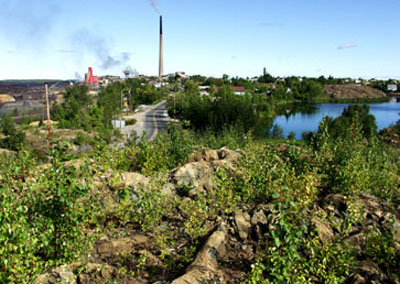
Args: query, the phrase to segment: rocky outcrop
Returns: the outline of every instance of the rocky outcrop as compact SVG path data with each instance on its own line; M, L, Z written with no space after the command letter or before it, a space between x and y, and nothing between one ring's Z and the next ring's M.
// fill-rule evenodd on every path
M236 213L235 211L235 223L238 233L240 237L243 241L247 240L251 226L250 219L250 215L246 212L237 211Z
M73 269L69 265L65 265L55 269L50 273L39 276L33 283L34 284L50 284L54 283L65 284L77 284L77 276L73 273Z
M179 194L184 195L193 196L213 190L213 183L212 179L214 172L214 170L210 164L204 161L200 161L187 164L179 168L172 174L172 178L173 182L177 186Z
M225 277L222 271L219 270L219 266L217 258L221 255L221 249L224 244L226 240L227 233L226 224L221 224L218 230L211 235L190 266L186 269L186 273L172 282L172 284L185 284L189 283L193 284L212 283L226 283Z
M105 264L89 263L84 265L78 263L74 263L70 265L65 265L57 268L51 271L50 273L44 274L35 279L34 284L75 284L98 283L112 283L116 278L118 274L118 269L112 266Z
M98 239L87 260L87 266L73 264L58 268L36 279L35 284L76 283L109 283L117 279L122 283L170 283L174 284L201 283L240 283L246 281L249 271L259 255L271 248L271 231L276 229L282 213L276 211L278 201L256 204L240 204L234 210L216 213L196 227L205 231L194 241L185 235L185 221L191 218L191 211L183 208L190 205L199 206L195 202L200 195L214 198L213 193L217 188L213 180L219 167L234 171L241 153L225 149L217 150L205 150L191 159L184 165L171 171L168 177L164 176L159 190L176 204L171 202L171 215L157 221L157 228L151 228L145 233L133 225L126 231L111 230L108 234ZM385 267L366 258L366 244L368 233L377 232L382 234L391 233L396 244L395 249L400 250L400 225L398 212L387 203L372 195L362 193L352 197L336 194L324 195L313 207L305 209L304 218L308 218L306 224L308 232L316 233L324 247L338 241L357 249L358 258L346 283L396 283ZM112 213L119 208L118 187L134 193L140 190L147 191L152 185L148 177L135 173L122 173L120 177L108 172L101 181L106 181L111 185L113 177L118 185L108 191L111 205L104 199L104 211ZM357 210L360 219L347 223L352 210ZM165 238L160 238L157 230L167 232ZM139 195L134 199L128 199L127 203L139 200ZM307 249L302 247L302 253L307 256ZM280 151L287 151L282 146ZM180 263L175 267L175 261ZM153 204L154 208L160 204Z
M376 263L369 261L361 261L357 263L353 273L350 276L347 282L352 284L381 283L385 283L389 280L388 278L382 271Z
M167 193L169 193L172 186L176 188L178 194L191 197L208 192L213 194L214 183L213 178L218 167L223 167L230 171L234 171L234 165L240 157L240 153L224 148L217 150L205 150L194 157L190 159L188 163L172 171L169 181L171 185L167 185Z
M366 236L373 231L377 230L381 233L391 232L398 248L400 248L400 215L387 203L374 196L365 193L361 193L357 197L353 198L353 202L355 202L355 207L359 209L361 218L359 222L352 225L348 234L347 242L362 251L365 246ZM347 215L348 206L346 202L346 197L341 195L328 195L324 201L324 207L327 212L332 214L335 223L339 224L344 221L342 217ZM321 232L330 232L332 228L321 229ZM318 227L322 228L320 223ZM326 228L327 224L323 224ZM331 236L331 233L327 234Z
M129 172L125 172L120 176L122 176L122 180L124 184L125 188L126 187L134 188L138 186L144 187L148 185L149 181L149 179L145 176L141 174L137 173Z

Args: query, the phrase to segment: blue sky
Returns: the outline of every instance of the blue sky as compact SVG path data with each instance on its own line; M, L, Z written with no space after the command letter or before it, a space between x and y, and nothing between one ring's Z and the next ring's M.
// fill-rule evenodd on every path
M250 1L204 0L200 1L186 0L158 0L164 19L165 73L184 71L189 74L200 74L219 77L226 73L232 76L252 77L261 74L263 66L274 76L300 75L309 76L324 76L400 78L400 22L398 18L400 7L400 0L258 0ZM122 75L122 71L126 66L136 70L141 74L156 75L158 71L158 15L148 0L67 0L0 0L0 79L23 78L54 78L65 79L83 76L88 66L92 66L96 74L102 75L109 74Z

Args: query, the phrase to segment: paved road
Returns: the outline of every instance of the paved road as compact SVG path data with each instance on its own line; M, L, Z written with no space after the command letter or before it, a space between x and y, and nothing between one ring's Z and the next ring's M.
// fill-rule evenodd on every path
M167 127L169 119L166 107L167 104L165 100L163 102L159 104L154 108L153 108L146 112L144 119L144 129L147 133L148 135L148 139L150 140L154 139L157 135L159 132L167 130Z
M168 116L166 106L166 101L163 101L156 105L150 106L139 112L132 115L124 116L124 119L135 119L137 123L122 128L121 133L125 135L130 135L134 130L140 138L145 131L149 139L154 139L158 133L167 129L167 124L170 119Z

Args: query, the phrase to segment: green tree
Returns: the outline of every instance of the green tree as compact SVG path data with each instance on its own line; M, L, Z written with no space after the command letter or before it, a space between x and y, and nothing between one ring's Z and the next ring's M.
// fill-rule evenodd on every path
M6 137L0 141L0 147L15 151L18 151L22 149L26 142L26 135L21 131L16 128L15 123L12 117L10 116L5 116L1 119L0 123L1 131Z
M54 118L59 122L60 127L71 128L75 128L90 129L89 107L91 104L91 99L88 93L88 87L85 85L74 85L76 86L69 87L65 90L64 95L65 100L63 104L54 108L53 113Z
M341 138L349 138L352 134L352 124L356 122L360 124L361 133L365 138L369 139L376 136L377 132L377 127L375 117L369 113L369 105L352 105L344 109L341 116L335 119L329 118L326 119L326 122L329 135L334 139ZM321 135L321 130L319 130L317 135Z

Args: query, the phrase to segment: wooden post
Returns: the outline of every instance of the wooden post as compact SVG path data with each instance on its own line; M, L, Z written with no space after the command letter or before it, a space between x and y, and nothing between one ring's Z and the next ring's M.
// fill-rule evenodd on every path
M130 110L132 113L133 109L132 102L132 98L131 89L129 92L129 102Z
M45 84L45 93L46 101L47 117L48 134L48 138L49 144L51 141L51 129L50 114L49 101L48 90L48 86L49 85Z

